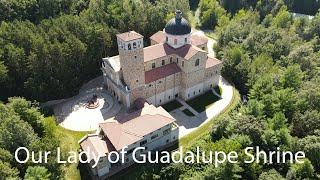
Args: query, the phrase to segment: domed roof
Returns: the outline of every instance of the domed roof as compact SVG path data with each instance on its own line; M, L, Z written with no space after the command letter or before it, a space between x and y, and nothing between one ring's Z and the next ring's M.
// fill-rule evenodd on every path
M182 14L182 12L178 10L177 12L176 10L176 14L175 18L173 18L166 24L165 28L165 32L172 35L183 35L191 33L191 28L187 20L181 16Z

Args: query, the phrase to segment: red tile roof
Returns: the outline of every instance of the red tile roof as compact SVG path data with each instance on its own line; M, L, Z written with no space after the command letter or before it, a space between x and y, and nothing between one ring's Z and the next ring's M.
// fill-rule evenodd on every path
M152 40L156 41L158 43L163 43L165 40L165 35L163 31L158 31L158 32L154 34L149 38Z
M205 68L209 68L214 66L218 64L220 64L223 62L219 60L214 57L213 55L209 54L208 53L208 58L207 59Z
M208 40L207 38L202 36L196 35L191 35L191 44L197 46L205 44L207 44Z
M204 37L197 35L193 35L192 33L191 38L191 44L195 46L204 45L202 44L207 44L208 40L206 37ZM162 43L165 42L165 33L162 31L158 31L158 32L154 34L149 38L152 40L158 43Z
M168 76L182 71L176 63L172 63L150 70L145 72L145 84L147 84Z
M134 31L128 31L130 32L120 33L122 34L117 34L116 36L124 41L129 41L141 38L142 38L144 37L140 34Z
M94 160L94 155L95 157L100 156L105 156L110 152L114 150L114 148L110 142L111 141L101 139L98 135L94 134L93 134L85 136L82 140L81 138L80 143L79 141L82 150L88 152L88 159L91 160L89 161Z
M116 150L120 150L124 147L132 144L138 141L143 139L144 136L149 134L175 121L173 118L171 118L158 114L151 115L149 114L145 114L124 122L125 123L117 122L106 122L102 123L99 125L102 129L105 134L111 142L115 148Z
M189 44L187 44L177 49L173 48L165 43L163 44L158 44L154 45L144 48L144 62L145 62L159 58L175 54L187 60L194 56L196 53L201 52L206 52L197 47Z

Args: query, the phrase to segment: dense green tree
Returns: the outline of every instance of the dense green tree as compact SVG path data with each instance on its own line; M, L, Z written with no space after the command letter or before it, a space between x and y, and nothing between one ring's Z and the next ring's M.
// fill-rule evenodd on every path
M315 79L316 80L305 82L303 83L301 91L299 93L298 106L300 111L303 112L309 109L309 110L314 109L318 111L320 111L320 86L319 81Z
M36 106L32 105L30 101L26 101L25 99L21 98L9 98L9 102L7 105L8 107L13 109L20 117L23 120L29 123L33 128L37 134L41 136L43 133L44 128L42 122L43 124L44 119L39 110Z
M7 77L7 68L6 67L2 61L0 61L0 81L4 81Z
M232 120L230 116L227 116L223 117L216 121L218 122L214 124L212 128L211 135L212 140L215 141L216 141L224 137L226 138L230 135L231 131L231 122Z
M39 113L37 106L26 100L21 98L10 98L7 104L0 103L0 161L4 162L9 165L11 164L14 169L17 168L20 172L20 176L24 176L24 173L28 167L32 163L28 162L25 164L19 164L13 159L13 155L18 147L25 147L32 151L36 152L43 151L50 151L51 153L48 159L47 163L42 164L48 171L51 175L52 178L56 178L60 176L62 172L61 173L60 164L56 163L57 153L57 148L59 145L59 141L50 127L42 126L43 120L43 115ZM41 137L38 137L34 130L35 129L39 129L41 126ZM24 152L20 152L17 156L21 159L24 159L26 155ZM12 169L12 168L8 166L9 169Z
M287 66L294 63L299 65L302 71L305 72L308 77L312 77L316 75L318 73L317 67L316 69L317 63L318 56L314 51L311 43L304 43L300 45L293 48L286 58L281 59L281 63L283 66ZM301 71L299 70L298 70L299 72Z
M274 16L279 12L281 8L284 4L283 0L259 0L256 6L256 8L260 15L260 18L263 19L269 14L272 14L270 15Z
M312 111L306 111L304 114L298 113L294 116L293 124L293 128L292 130L294 135L298 136L299 137L304 137L308 135L314 135L316 131L316 130L320 130L320 114L318 111L314 110Z
M259 118L263 118L265 116L264 113L264 104L261 103L261 101L259 101L252 99L254 100L250 100L247 104L247 106L243 106L241 110L240 111L240 112L248 115L252 115Z
M307 39L310 39L314 37L315 36L316 36L320 37L320 12L318 12L314 17L311 22L309 29L307 29Z
M320 164L319 160L320 156L320 137L316 136L308 136L302 139L299 139L298 143L298 147L301 151L305 152L306 156L311 162L316 172L320 170Z
M256 12L240 10L232 19L218 30L219 37L217 41L217 45L215 49L219 54L217 55L221 57L222 53L219 51L222 51L222 47L226 47L228 45L234 45L234 43L242 43L248 36L252 30L256 28L258 21L259 23L259 16Z
M233 47L231 48L226 50L226 51L223 56L224 64L223 68L221 73L225 76L230 78L233 82L241 91L241 92L245 92L247 91L246 86L245 86L248 81L248 71L247 67L249 66L249 56L239 47Z
M1 133L0 134L0 147L9 150L12 154L19 147L32 147L32 144L37 143L39 140L38 136L34 133L34 131L30 125L26 122L22 121L19 116L16 115L13 111L9 109L7 113L8 113L9 116L3 119L3 120L0 124ZM1 114L4 112L0 112Z
M263 140L262 141L262 136L263 132L265 129L265 125L264 121L255 117L251 115L248 116L246 115L235 116L236 120L235 125L234 124L234 129L235 133L248 135L253 143L253 145L261 145Z
M0 148L0 161L5 162L12 162L13 161L13 157L10 153L10 152L2 148Z
M280 28L287 28L291 25L291 21L292 21L290 13L287 11L285 6L284 5L276 15L272 21L272 25Z
M281 180L285 180L285 178L281 176L281 174L274 169L272 169L266 172L261 173L259 177L259 180L276 180L274 179Z
M277 72L277 67L275 66L273 61L272 58L267 55L263 54L261 54L253 59L252 63L250 64L249 79L250 79L249 83L253 83L256 82L259 77L264 76L268 74L275 73ZM247 84L250 86L252 86L252 84Z
M33 166L29 166L24 177L25 180L49 180L51 175L45 167L37 166L31 167Z
M224 17L227 16L226 11L219 5L218 1L214 0L215 1L207 0L201 0L199 4L199 8L200 14L199 16L200 20L200 26L204 28L215 29L215 26L217 26L219 22L219 19L224 16Z
M280 81L283 85L284 88L292 88L296 90L298 90L300 87L302 83L303 74L301 70L299 65L294 65L286 68Z
M301 164L297 163L293 164L287 174L286 179L290 180L301 179L314 179L314 169L311 163L308 159L304 159L304 163Z
M219 166L219 167L214 169L213 172L207 174L207 175L203 178L207 180L212 179L219 179L223 180L236 179L242 179L241 175L240 175L243 170L238 164L229 163L225 163Z
M12 168L10 164L6 162L2 162L0 159L0 180L11 179L18 180L19 178L19 172L16 168Z

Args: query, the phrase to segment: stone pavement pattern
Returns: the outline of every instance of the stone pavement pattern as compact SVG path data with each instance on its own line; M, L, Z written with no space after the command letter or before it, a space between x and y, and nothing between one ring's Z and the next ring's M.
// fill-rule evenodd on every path
M55 106L54 109L55 116L60 125L65 128L70 130L77 131L93 131L97 130L99 123L116 115L120 111L122 107L114 98L108 91L103 88L102 83L102 76L92 80L83 86L80 90L78 95L71 98ZM85 104L94 94L98 95L99 107L95 109L89 109L85 108Z

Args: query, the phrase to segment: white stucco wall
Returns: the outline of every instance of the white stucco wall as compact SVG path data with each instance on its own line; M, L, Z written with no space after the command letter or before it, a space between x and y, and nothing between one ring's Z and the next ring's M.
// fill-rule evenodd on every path
M190 44L191 42L190 43L191 32L190 34L182 35L172 35L165 33L166 38L165 41L168 44L172 47L174 48L178 48L181 47L186 44ZM177 41L176 45L175 43L175 38ZM187 38L187 42L186 40Z
M185 100L187 100L199 95L204 93L204 83L202 83L204 82L200 83L196 85L189 88L185 89L184 94ZM200 93L199 91L200 89Z
M147 102L156 106L164 104L171 101L175 99L175 94L179 94L179 89L180 87L178 86L176 87L175 87L171 89L167 90L163 92L150 97L147 100ZM160 101L161 99L161 103Z

